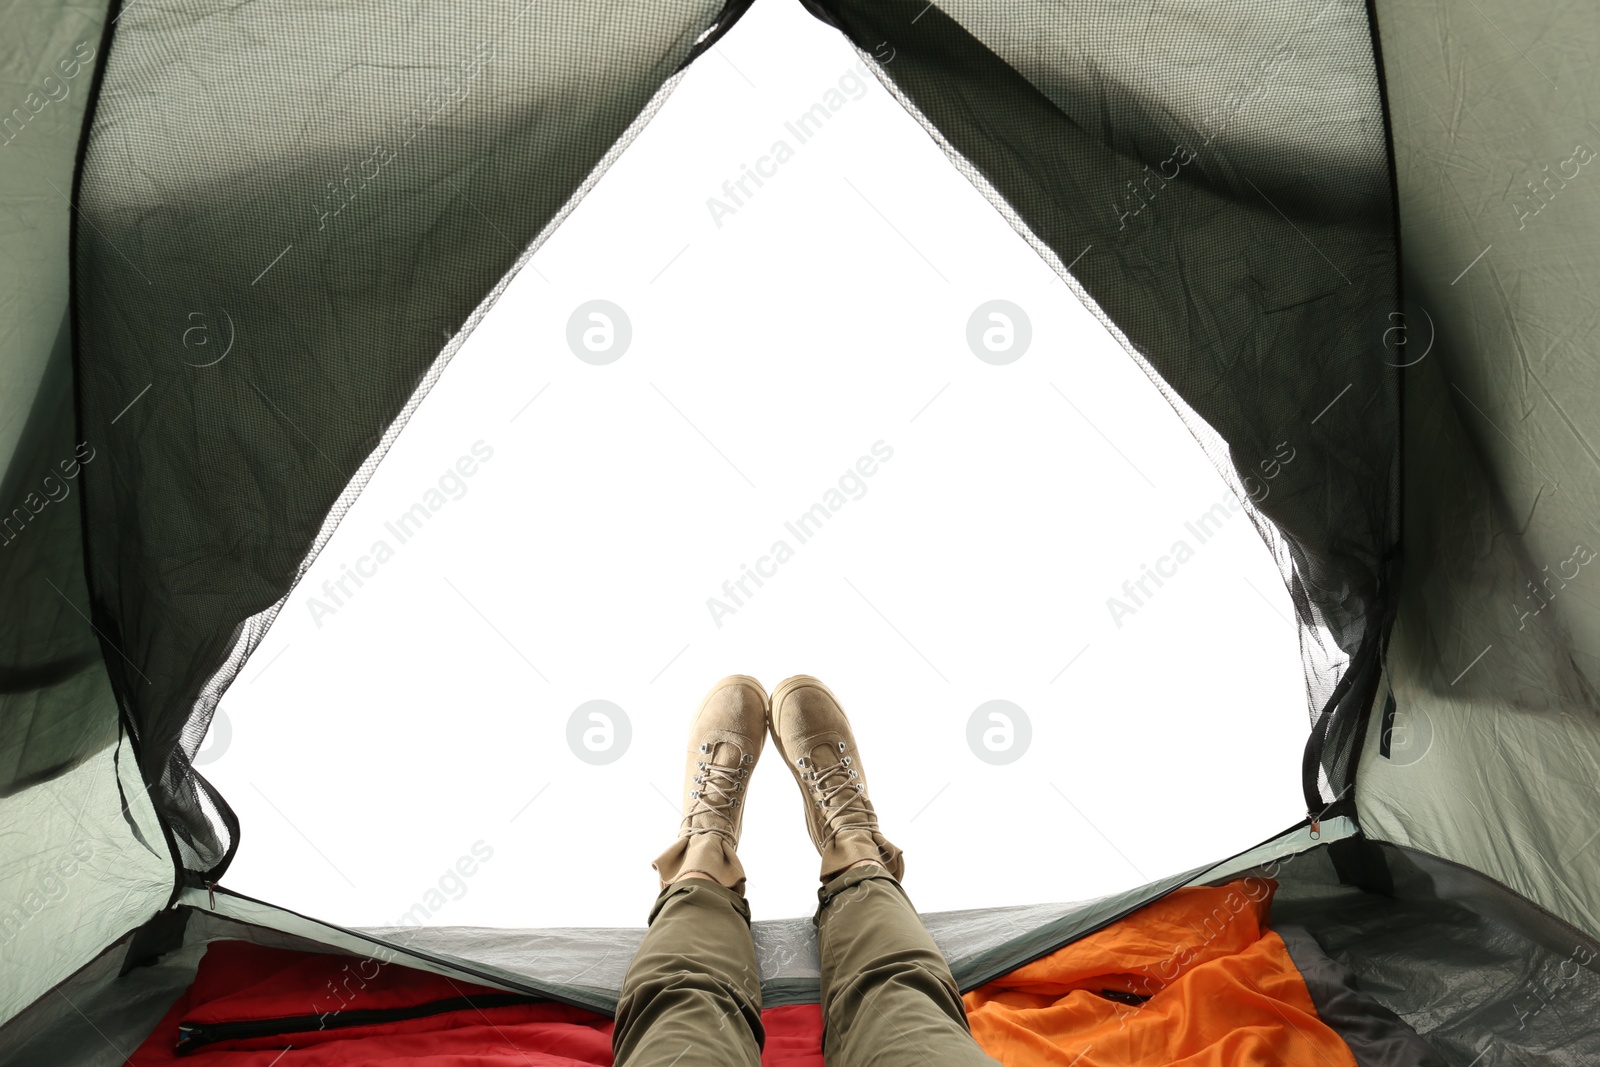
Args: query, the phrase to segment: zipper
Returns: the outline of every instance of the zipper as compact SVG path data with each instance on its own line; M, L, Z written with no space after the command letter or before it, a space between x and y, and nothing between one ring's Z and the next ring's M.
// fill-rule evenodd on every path
M420 1018L463 1010L537 1003L542 999L515 993L493 993L474 997L462 996L398 1008L337 1010L324 1013L266 1019L211 1023L180 1023L176 1052L181 1055L207 1045L219 1042L373 1025Z

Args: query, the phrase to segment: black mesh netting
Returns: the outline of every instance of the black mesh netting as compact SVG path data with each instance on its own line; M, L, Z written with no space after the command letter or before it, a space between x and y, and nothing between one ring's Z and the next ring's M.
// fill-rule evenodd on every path
M87 551L95 612L115 685L134 710L145 773L191 870L217 869L234 846L231 815L191 766L217 703L303 568L331 532L485 299L726 13L714 0L643 5L495 2L423 10L371 0L331 6L310 1L222 7L128 4L117 19L80 175L74 259L80 420L106 458L85 470Z
M508 274L648 111L673 74L743 9L709 1L615 5L522 0L418 9L376 0L331 6L295 0L246 6L130 4L115 23L77 190L73 289L81 434L104 449L84 474L86 547L93 608L113 682L138 732L142 766L191 870L216 870L231 854L237 827L190 764L221 696L408 416ZM1167 393L1239 494L1275 555L1296 602L1314 720L1308 805L1319 808L1349 784L1345 736L1369 699L1397 512L1396 257L1383 110L1366 9L1359 2L1063 5L989 0L816 0L812 13L842 29L966 172L1083 293Z
M920 0L804 0L815 15L845 31L964 171L1080 292L1163 390L1244 504L1279 565L1298 615L1312 726L1306 764L1307 811L1320 812L1350 792L1352 749L1376 685L1398 534L1400 370L1406 363L1386 119L1368 9L1359 2L1092 5L956 0L932 8ZM1241 648L1237 669L1250 670L1251 652Z

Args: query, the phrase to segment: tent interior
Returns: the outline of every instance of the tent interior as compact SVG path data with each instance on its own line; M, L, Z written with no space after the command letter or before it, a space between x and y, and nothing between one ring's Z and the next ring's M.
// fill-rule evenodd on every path
M1054 300L1092 318L1176 415L1267 549L1295 628L1270 656L1303 683L1309 726L1298 766L1204 765L1129 789L1129 800L1198 850L1177 873L1132 884L1114 849L1061 846L1061 866L1094 866L1104 890L1085 900L928 910L924 918L968 995L1130 922L1195 887L1272 880L1271 922L1320 1017L1355 1063L1504 1064L1600 1061L1600 828L1592 825L1600 748L1593 670L1600 610L1589 589L1600 385L1592 360L1600 196L1585 177L1596 134L1597 26L1580 11L1483 4L1179 2L1067 12L1038 3L802 1L806 23L844 41L920 137L924 170L934 149L1049 272ZM346 921L242 893L227 875L261 806L201 754L240 681L270 665L279 615L303 611L402 436L456 357L592 197L606 172L642 156L658 113L752 6L695 1L604 10L563 0L417 15L378 0L334 10L302 2L169 9L147 1L90 12L45 2L19 6L7 82L21 103L4 122L6 326L1 370L0 743L0 1064L119 1064L136 1054L221 942L382 961L607 1015L641 930L606 924L501 928ZM1208 778L1280 775L1302 794L1258 845L1214 859L1219 809ZM755 923L766 1005L814 1004L819 976L809 919ZM1225 630L1214 733L1227 738L1229 705L1259 706L1262 649ZM313 829L335 848L375 815L328 808ZM325 741L311 717L288 732L280 764ZM1065 1041L1059 1063L1157 1062L1097 1058ZM1058 667L1078 650L1072 635L1049 634ZM1155 740L1109 732L1094 743L1155 747ZM213 343L229 328L226 364L191 342ZM712 476L676 491L717 493Z

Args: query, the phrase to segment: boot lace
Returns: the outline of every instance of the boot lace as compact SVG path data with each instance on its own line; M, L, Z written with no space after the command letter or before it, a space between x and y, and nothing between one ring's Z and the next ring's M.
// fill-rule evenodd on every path
M865 786L858 781L859 775L850 756L845 754L844 744L839 742L839 760L819 770L813 758L802 757L797 761L802 770L802 778L810 783L816 806L823 810L826 832L819 844L823 848L828 847L842 830L853 828L871 830L876 828L876 817L865 795ZM844 819L847 814L855 818Z
M716 833L733 842L734 838L731 829L735 816L734 809L740 806L749 766L754 761L750 754L742 754L738 763L734 765L719 764L709 759L695 761L698 773L691 780L698 788L690 791L691 804L683 819L687 825L698 815L711 814L717 817L718 823L708 826L690 826L690 832Z

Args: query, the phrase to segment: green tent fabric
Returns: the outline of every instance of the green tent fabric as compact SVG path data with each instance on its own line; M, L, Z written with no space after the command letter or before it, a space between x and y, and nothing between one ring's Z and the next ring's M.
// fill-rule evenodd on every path
M1277 562L1297 610L1308 703L1304 820L1265 855L1319 857L1296 868L1304 923L1384 974L1449 974L1450 1003L1467 1006L1491 963L1393 932L1393 902L1442 901L1499 931L1524 962L1582 959L1563 996L1592 996L1600 931L1600 713L1593 684L1600 611L1587 580L1600 538L1596 325L1600 26L1583 7L1236 0L1066 7L1025 0L801 0L856 47L886 87L1151 376L1237 494ZM356 951L387 935L334 930L205 888L224 878L241 827L192 762L222 696L395 437L502 288L749 3L586 4L513 0L426 11L389 3L117 4L99 12L28 0L7 16L16 42L0 61L13 108L0 114L0 265L9 306L0 340L0 714L0 1015L18 1046L65 1031L49 992L90 992L131 1019L190 950L224 925ZM956 923L946 950L958 959L1021 962L1183 882L1220 876L1206 868L1087 908L1031 915L1032 932L1008 941ZM1513 1011L1447 1012L1393 983L1385 995L1448 1056L1531 1039ZM523 950L514 969L493 963L500 948L436 933L415 960L521 988L563 989L550 953ZM1258 503L1256 487L1282 441L1300 456ZM1596 1037L1574 1020L1539 1037L1572 1047ZM1427 745L1427 760L1395 758L1400 735Z

